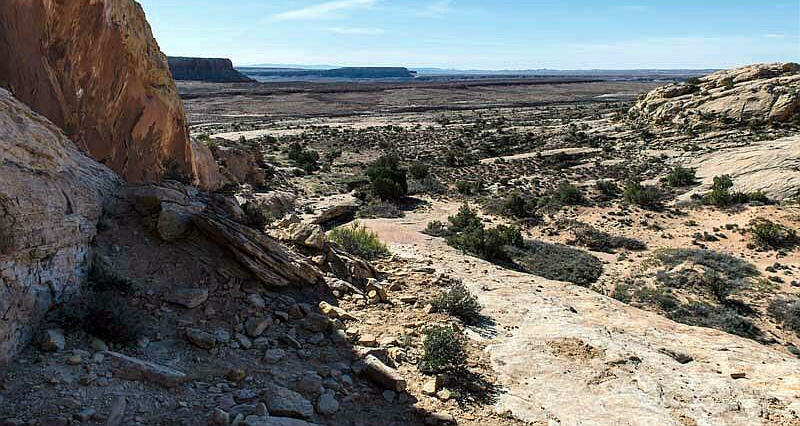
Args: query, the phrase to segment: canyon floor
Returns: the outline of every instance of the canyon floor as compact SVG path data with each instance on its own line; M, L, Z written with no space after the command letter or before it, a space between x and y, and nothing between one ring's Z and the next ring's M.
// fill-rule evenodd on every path
M208 145L227 170L225 196L270 206L267 233L282 234L296 221L319 222L327 230L358 221L386 243L391 254L373 262L382 288L376 296L354 294L335 286L285 290L254 287L212 246L193 234L190 246L166 244L153 234L151 220L134 206L109 216L96 240L104 262L132 282L126 301L147 331L132 345L109 345L80 330L66 330L65 344L55 353L33 346L23 352L0 383L0 425L150 424L335 425L628 425L633 426L800 425L800 334L770 310L777 302L800 296L800 253L794 245L774 249L754 243L753 219L766 219L787 229L800 229L800 208L791 192L797 169L797 127L736 125L706 130L649 128L628 119L634 99L661 84L632 82L567 82L553 85L519 81L440 85L179 84L193 136ZM430 235L430 222L446 223L467 204L486 226L518 226L528 247L540 247L529 264L525 254L511 262L490 262L447 244L447 239ZM470 382L423 374L419 367L428 327L449 324L465 336ZM390 204L358 198L368 166L386 153L396 154L404 166L425 168L425 177L409 177L409 196ZM483 307L477 325L431 309L430 302L456 283L463 283ZM701 202L717 175L730 174L739 192L787 195L780 204L755 200L720 207ZM390 365L407 381L404 390L375 385L363 363L368 354ZM624 200L623 191L631 180L660 188L658 209ZM535 216L510 216L503 206L517 194L525 205L537 204ZM669 185L663 180L679 165L693 168L697 175L687 184ZM118 374L121 352L156 364L131 366L133 377ZM174 301L177 287L205 291L201 302ZM292 145L320 154L311 166L289 156ZM713 291L717 276L740 286L721 296ZM188 383L164 387L152 382L175 380L172 370L187 375ZM340 325L330 333L320 310Z

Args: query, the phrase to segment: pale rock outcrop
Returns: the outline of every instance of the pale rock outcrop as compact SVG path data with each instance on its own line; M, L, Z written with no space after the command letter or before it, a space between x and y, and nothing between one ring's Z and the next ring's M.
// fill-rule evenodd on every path
M661 125L688 126L692 128L717 123L724 125L726 120L761 123L768 122L787 122L795 119L800 113L800 65L793 63L775 63L771 64L757 64L735 69L717 72L699 79L699 84L682 83L669 85L655 89L639 100L629 112L632 117L641 118Z
M136 182L158 180L164 171L164 166L171 163L185 175L203 171L194 165L195 155L189 139L183 107L168 67L166 56L162 54L152 34L141 6L133 0L55 1L43 0L4 0L0 5L0 76L0 87L9 88L16 97L60 127L77 146L130 181Z
M111 170L81 153L56 126L11 96L9 92L0 89L0 212L0 312L4 313L0 326L0 366L5 365L21 347L29 341L38 322L52 306L66 302L75 295L88 274L91 242L96 234L96 226L103 211L104 200L123 183Z
M709 191L715 176L730 175L734 183L733 191L744 192L763 192L770 199L780 201L800 197L800 136L792 136L774 140L754 142L746 146L720 150L691 159L687 163L695 169L700 185L680 198L688 199L694 194L703 194Z
M227 183L244 184L249 184L255 187L263 187L271 175L272 171L264 160L263 155L258 146L236 141L230 141L218 138L214 140L212 151L214 157L218 163L222 177Z

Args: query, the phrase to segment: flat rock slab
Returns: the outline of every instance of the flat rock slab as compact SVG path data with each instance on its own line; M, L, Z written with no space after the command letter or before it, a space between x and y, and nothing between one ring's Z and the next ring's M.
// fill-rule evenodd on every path
M794 198L800 195L800 137L793 136L774 140L753 142L743 147L719 150L699 157L690 162L688 166L696 168L697 177L701 184L690 192L682 196L680 200L690 200L692 195L702 195L710 190L715 176L730 175L734 183L733 191L750 192L761 191L771 199L779 201Z
M271 417L266 420L266 426L319 426L318 424L292 418L278 417Z
M164 296L167 302L179 305L189 309L193 309L203 304L208 298L209 293L208 289L200 288L184 288L180 289L176 289L172 292Z
M111 351L105 351L105 354L111 358L119 366L115 371L115 375L121 378L129 380L151 382L167 388L175 387L189 380L189 377L184 373L172 368L135 358Z
M363 221L390 245L395 255L423 262L436 258L437 271L461 280L477 296L485 314L497 324L480 332L492 338L486 350L497 374L499 386L506 391L498 398L496 411L509 413L526 422L545 425L640 426L714 426L797 425L800 409L800 360L757 342L715 330L678 324L657 314L634 308L585 288L501 268L479 259L466 257L439 239L410 240L408 236L423 230L432 217L426 212L399 220ZM457 207L433 205L433 211L448 211ZM678 359L670 353L686 354ZM486 270L476 277L474 270Z

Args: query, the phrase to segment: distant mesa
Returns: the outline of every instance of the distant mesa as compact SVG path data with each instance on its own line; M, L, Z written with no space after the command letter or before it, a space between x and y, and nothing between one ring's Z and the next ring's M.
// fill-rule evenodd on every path
M411 79L415 77L417 73L406 68L402 67L347 67L331 69L313 69L279 68L243 67L238 69L247 76L255 78L302 78L306 79L313 78L354 79Z
M222 83L247 82L255 81L235 70L230 59L218 58L168 57L169 67L175 80L184 81L198 81Z

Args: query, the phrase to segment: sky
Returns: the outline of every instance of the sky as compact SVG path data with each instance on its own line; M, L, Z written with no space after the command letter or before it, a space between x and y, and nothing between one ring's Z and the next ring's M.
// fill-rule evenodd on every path
M636 0L630 1L574 0L140 0L163 52L171 56L230 57L235 65L276 64L431 67L465 69L674 69L727 68L757 62L800 61L800 0Z

